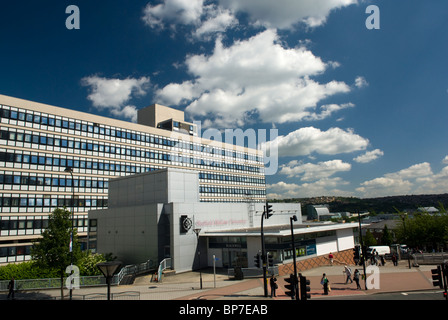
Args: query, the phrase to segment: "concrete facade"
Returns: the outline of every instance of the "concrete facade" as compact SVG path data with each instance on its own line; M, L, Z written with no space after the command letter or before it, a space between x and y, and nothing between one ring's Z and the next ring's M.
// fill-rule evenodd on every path
M222 203L200 202L197 189L199 175L193 171L176 169L166 169L157 171L111 180L109 190L110 205L108 209L89 211L89 219L97 228L88 235L93 248L100 253L112 253L126 264L135 264L150 260L158 263L165 258L172 257L172 268L178 272L184 272L215 264L219 267L233 267L237 265L248 267L254 267L253 257L261 250L260 226L265 203ZM263 219L266 249L274 255L276 263L287 263L292 259L291 243L290 218L295 215L297 220L294 233L297 246L296 255L303 256L315 256L349 249L354 247L353 229L357 224L302 224L301 207L299 203L272 203L273 215L268 219ZM199 238L195 230L200 229Z

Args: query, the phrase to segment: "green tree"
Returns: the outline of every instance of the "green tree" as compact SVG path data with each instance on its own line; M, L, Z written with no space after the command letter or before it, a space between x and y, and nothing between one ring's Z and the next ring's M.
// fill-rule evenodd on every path
M390 246L393 242L393 236L391 232L389 230L387 226L388 225L385 225L383 231L382 237L381 239L381 243L384 245Z
M369 247L370 246L375 246L377 243L377 241L373 235L369 230L367 230L363 240L365 246Z
M70 243L72 227L71 212L65 209L57 208L50 214L48 226L42 233L42 238L33 243L31 250L31 256L41 268L54 269L58 272L61 278L61 299L63 299L64 293L63 291L64 283L63 279L66 274L66 268L72 263L76 265L81 254L78 238L75 229L73 232L73 237L72 252L70 252Z

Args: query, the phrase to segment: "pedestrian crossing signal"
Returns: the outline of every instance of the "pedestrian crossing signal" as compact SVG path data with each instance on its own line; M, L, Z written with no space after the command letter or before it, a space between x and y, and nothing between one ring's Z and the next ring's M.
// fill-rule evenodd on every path
M267 201L266 204L265 208L266 212L266 219L267 219L273 215L272 205L270 205Z
M439 266L435 269L431 269L433 286L436 287L440 287L442 290L443 288L442 278L441 271L441 267Z
M291 273L289 278L285 278L285 280L288 284L284 285L287 290L286 289L285 294L289 296L294 300L296 297L297 286L297 282L294 275L292 274Z
M300 290L301 300L304 301L311 298L310 291L310 280L307 280L306 277L300 275Z
M253 257L256 259L254 259L255 265L258 269L259 268L261 267L261 257L260 253L257 253L257 255Z

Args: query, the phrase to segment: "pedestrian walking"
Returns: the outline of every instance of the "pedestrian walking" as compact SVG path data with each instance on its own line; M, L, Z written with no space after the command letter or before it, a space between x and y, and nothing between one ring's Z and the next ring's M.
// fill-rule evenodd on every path
M345 284L347 284L349 280L351 284L352 282L353 284L353 280L351 278L351 272L352 274L351 268L346 265L345 264L344 271L346 274L346 280Z
M392 261L394 266L397 266L397 256L394 252L392 256Z
M11 296L13 300L14 298L14 289L15 281L13 276L8 284L8 286L9 292L7 298L9 299Z
M330 264L333 265L333 263L334 257L332 253L330 251L329 256Z
M357 289L361 289L361 287L359 283L359 276L360 274L358 269L355 269L354 274L354 280L357 285Z
M329 282L328 278L327 278L325 273L324 273L321 279L321 285L323 285L324 295L328 295L328 294L330 290Z
M272 274L270 280L271 295L271 299L272 297L276 297L276 290L278 287L277 280L274 275L275 274Z

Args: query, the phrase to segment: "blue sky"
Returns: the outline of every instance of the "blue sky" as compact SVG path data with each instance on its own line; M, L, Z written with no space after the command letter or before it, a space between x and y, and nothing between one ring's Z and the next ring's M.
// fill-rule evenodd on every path
M444 0L417 1L317 0L238 0L76 1L5 1L0 6L1 68L0 93L11 96L135 122L136 110L156 102L184 110L188 121L201 121L203 128L261 130L277 129L278 167L275 174L266 176L268 197L285 198L331 195L367 197L448 192L448 3ZM67 29L66 20L72 15L65 10L70 4L79 7L80 29ZM374 13L365 9L371 5L377 7L379 29L367 29L366 20Z

